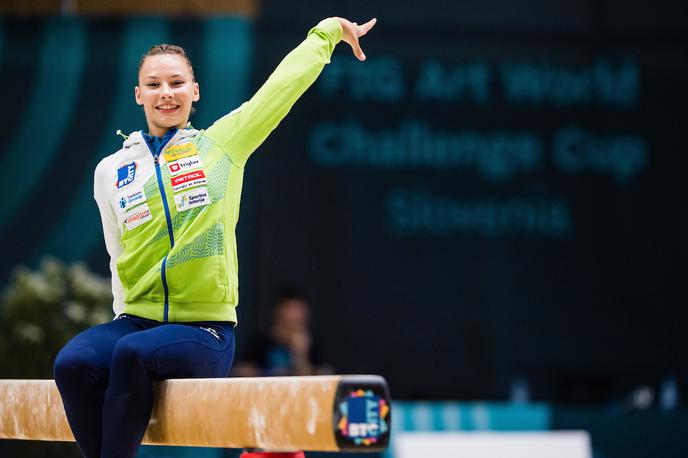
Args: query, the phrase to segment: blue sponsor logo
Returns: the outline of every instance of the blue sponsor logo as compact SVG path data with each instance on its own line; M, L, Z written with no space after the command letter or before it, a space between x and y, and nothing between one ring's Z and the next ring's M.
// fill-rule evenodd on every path
M371 390L358 389L350 393L344 401L339 404L339 409L342 417L337 426L340 432L343 436L348 438L358 445L365 445L367 446L378 443L383 434L388 433L388 423L389 407L386 401L378 396Z
M119 189L127 185L132 183L134 180L137 166L136 162L132 162L117 169L117 180L116 187Z
M379 405L380 401L379 397L373 395L364 397L350 398L348 401L348 419L349 433L352 437L369 438L377 438L380 434L380 416Z

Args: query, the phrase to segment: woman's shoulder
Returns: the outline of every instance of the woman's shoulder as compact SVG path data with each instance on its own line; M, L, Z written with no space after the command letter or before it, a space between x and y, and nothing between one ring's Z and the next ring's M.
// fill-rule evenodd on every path
M102 158L97 165L95 169L95 174L96 180L106 174L110 174L112 170L116 170L128 162L132 162L135 158L137 148L135 147L140 144L146 144L140 131L135 131L127 136L123 135L124 140L120 149Z

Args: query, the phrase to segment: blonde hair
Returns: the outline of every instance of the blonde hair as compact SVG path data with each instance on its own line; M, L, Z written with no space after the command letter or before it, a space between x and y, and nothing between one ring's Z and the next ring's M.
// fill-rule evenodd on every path
M141 58L138 66L138 70L137 74L140 74L141 69L146 58L150 56L159 55L178 55L184 58L191 72L193 80L195 81L195 77L192 64L188 56L183 48L179 46L168 44L159 44L151 47Z

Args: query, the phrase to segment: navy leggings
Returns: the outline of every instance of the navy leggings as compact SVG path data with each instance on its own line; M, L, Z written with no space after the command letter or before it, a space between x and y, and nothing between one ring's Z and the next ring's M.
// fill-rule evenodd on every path
M153 406L154 382L172 378L210 378L227 376L231 367L235 346L233 324L220 322L188 323L162 323L130 315L121 315L113 321L90 328L75 336L57 355L54 370L55 380L62 398L68 420L82 454L88 458L126 458L135 456L148 424Z

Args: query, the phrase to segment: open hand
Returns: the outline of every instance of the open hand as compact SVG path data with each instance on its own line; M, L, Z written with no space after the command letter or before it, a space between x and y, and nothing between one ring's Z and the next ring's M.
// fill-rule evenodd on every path
M366 57L361 48L359 42L359 37L364 36L376 23L378 19L374 18L364 24L359 25L355 22L351 22L343 18L336 17L342 26L343 32L342 40L348 43L351 47L354 54L360 61L364 61Z

